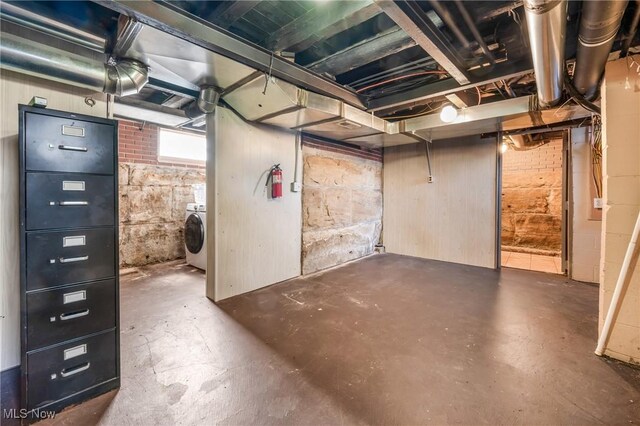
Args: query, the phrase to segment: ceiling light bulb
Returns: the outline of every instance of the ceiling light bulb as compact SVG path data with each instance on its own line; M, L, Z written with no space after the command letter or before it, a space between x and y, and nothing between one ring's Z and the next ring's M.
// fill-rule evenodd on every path
M504 154L508 149L508 145L506 143L502 143L501 146L501 152Z
M442 110L440 114L440 118L443 122L448 123L454 122L458 115L458 113L457 109L450 105L446 105Z

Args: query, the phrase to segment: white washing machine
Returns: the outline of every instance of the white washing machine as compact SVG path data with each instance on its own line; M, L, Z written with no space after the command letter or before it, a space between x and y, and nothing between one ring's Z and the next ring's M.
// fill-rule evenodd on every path
M187 206L185 219L184 232L186 259L186 263L206 271L206 265L207 261L206 256L206 204L188 203Z

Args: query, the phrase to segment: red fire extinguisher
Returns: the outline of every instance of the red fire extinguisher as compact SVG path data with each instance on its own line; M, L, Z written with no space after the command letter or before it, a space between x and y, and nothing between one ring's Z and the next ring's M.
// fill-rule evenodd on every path
M271 181L271 197L274 199L282 197L282 170L279 164L277 164L271 167L269 176ZM267 180L268 185L269 180Z

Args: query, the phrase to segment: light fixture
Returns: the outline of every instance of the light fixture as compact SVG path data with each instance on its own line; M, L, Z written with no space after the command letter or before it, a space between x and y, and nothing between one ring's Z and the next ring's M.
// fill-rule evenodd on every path
M455 108L451 105L448 105L444 106L440 114L440 118L443 122L448 123L454 122L458 115L458 112L456 108Z
M501 153L503 153L503 154L508 150L508 146L507 144L503 142L501 145Z

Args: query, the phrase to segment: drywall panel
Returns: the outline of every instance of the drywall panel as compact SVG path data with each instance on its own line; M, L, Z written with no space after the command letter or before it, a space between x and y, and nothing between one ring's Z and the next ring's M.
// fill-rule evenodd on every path
M247 123L228 109L218 108L215 114L215 120L209 117L208 132L214 126L215 140L208 139L207 184L208 218L208 262L207 295L217 301L298 276L301 271L301 193L290 192L290 183L294 180L294 170L301 170L301 159L294 132ZM279 164L283 170L283 198L270 199L270 187L265 186L269 170L273 164Z
M590 145L587 128L578 128L571 130L572 156L572 191L573 215L572 222L571 278L575 280L594 283L599 283L599 278L602 222L598 220L593 220L589 218L592 207L591 191L590 190L592 177L591 166Z
M103 117L107 117L107 104L105 95L92 93L86 90L2 70L0 74L0 316L2 316L0 330L0 371L20 364L19 311L19 228L18 209L19 185L18 162L18 105L28 103L33 96L47 97L49 108ZM91 96L97 103L92 107L85 102L85 96Z
M462 138L434 141L431 147L431 163L434 182L428 183L428 167L424 144L418 144L384 148L384 191L383 240L387 252L492 268L495 267L496 251L496 144L494 139L484 139L475 136Z

